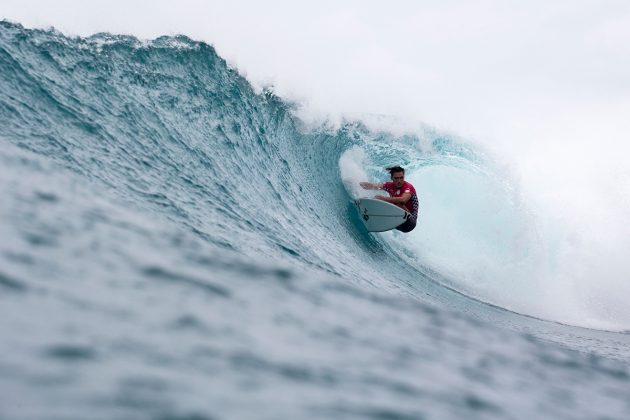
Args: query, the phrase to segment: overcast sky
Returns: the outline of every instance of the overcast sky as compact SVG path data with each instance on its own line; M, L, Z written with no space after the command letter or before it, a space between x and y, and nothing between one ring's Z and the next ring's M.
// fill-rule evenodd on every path
M0 16L32 28L53 26L68 35L87 35L101 31L133 34L142 38L181 33L211 44L256 86L273 84L281 96L304 103L306 115L383 114L411 121L421 121L479 141L519 153L553 144L560 150L568 144L591 144L595 136L613 145L628 141L630 106L630 2L609 0L505 1L501 0L457 1L275 1L172 1L98 0L88 1L0 0ZM588 154L588 145L578 154Z

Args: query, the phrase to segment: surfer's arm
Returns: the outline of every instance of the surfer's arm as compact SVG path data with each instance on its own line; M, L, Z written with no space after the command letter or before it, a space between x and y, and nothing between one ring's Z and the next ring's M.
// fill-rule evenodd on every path
M409 193L405 193L399 197L387 197L379 195L378 195L374 198L384 201L397 205L404 205L411 198L411 194Z
M374 183L364 182L360 182L360 186L364 189L374 190L378 190L383 188L383 183Z

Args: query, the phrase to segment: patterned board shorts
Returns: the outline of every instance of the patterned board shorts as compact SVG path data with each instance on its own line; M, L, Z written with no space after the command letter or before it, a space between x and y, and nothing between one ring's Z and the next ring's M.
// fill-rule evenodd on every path
M405 222L396 228L398 230L406 233L412 231L416 226L417 219L413 217L409 217Z

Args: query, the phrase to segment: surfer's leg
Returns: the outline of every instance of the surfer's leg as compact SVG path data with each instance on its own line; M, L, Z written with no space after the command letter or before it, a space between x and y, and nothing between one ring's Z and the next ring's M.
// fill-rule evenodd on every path
M409 217L404 223L396 228L398 230L402 232L407 233L413 230L416 226L416 219L412 217Z

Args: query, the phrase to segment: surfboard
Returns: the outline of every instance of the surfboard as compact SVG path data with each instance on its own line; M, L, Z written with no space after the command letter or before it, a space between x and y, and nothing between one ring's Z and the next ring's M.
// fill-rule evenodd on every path
M407 220L409 213L395 205L381 200L368 198L362 198L354 201L357 207L361 219L369 232L381 232L390 230L396 228Z

